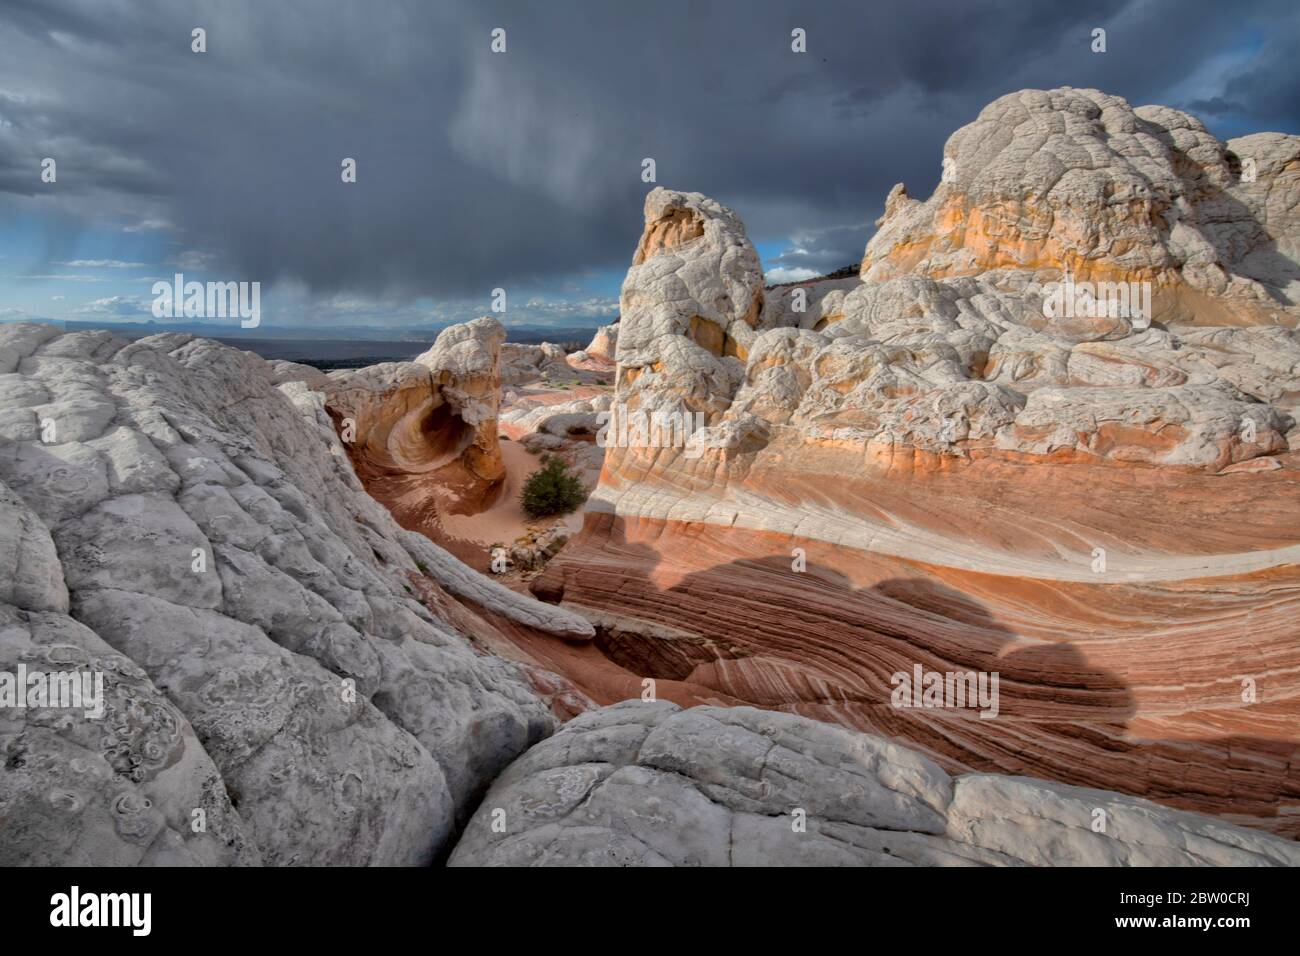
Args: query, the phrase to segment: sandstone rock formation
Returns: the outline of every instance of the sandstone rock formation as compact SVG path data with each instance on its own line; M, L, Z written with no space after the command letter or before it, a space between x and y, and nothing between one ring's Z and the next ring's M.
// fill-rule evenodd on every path
M618 337L619 323L617 322L599 328L584 351L587 356L615 361Z
M554 454L562 458L571 466L585 473L594 485L604 461L605 449L595 443L603 422L601 415L609 412L612 398L608 395L598 395L588 398L575 398L564 401L545 402L522 398L513 403L511 409L503 414L501 420L502 432L519 441L530 451L539 454Z
M568 355L561 346L553 343L542 343L538 345L507 343L501 348L501 379L504 385L522 385L542 383L559 387L603 382L612 376L614 365L612 357L588 354L582 350Z
M718 414L725 411L745 369L744 363L762 320L762 275L758 257L734 213L703 196L657 188L648 195L645 206L646 227L621 292L617 398L629 408L650 412Z
M577 377L566 361L566 353L562 347L553 343L543 343L536 345L507 343L501 349L501 380L503 384L514 385L540 381L567 381Z
M102 674L103 716L58 707L0 708L0 864L418 864L441 858L486 788L452 863L1294 864L1300 824L1300 343L1294 331L1300 287L1300 138L1263 133L1220 144L1190 115L1068 88L1004 96L947 143L944 181L925 202L893 190L857 277L765 289L760 261L736 214L700 194L653 189L621 298L621 320L573 357L552 346L512 346L489 317L449 329L417 360L329 374L172 333L129 343L105 333L0 325L0 676L22 669ZM446 516L481 515L506 493L502 435L600 474L580 536L538 531L535 598L490 580L441 547ZM915 669L999 676L996 714L957 707L898 707L890 686ZM595 444L593 432L614 407L701 423L671 442ZM1151 311L1097 308L1102 283L1150 283ZM640 696L647 685L670 704L592 707ZM601 389L611 347L618 358L614 394ZM807 833L790 827L792 810L807 811Z
M401 526L437 542L479 572L490 570L491 539L468 533L463 518L489 513L484 525L495 523L491 516L508 508L526 476L510 472L519 468L518 456L504 458L497 432L520 442L532 454L554 453L584 472L588 486L595 485L604 452L595 446L594 400L608 408L608 396L598 383L612 380L614 364L600 357L573 361L558 344L522 345L505 342L506 331L494 318L486 317L445 329L428 351L409 362L395 362L327 374L290 362L271 363L271 375L277 383L296 381L319 393L365 489L388 509ZM559 427L561 411L576 413L567 430ZM579 419L593 423L580 435ZM554 414L532 412L557 405Z
M496 436L500 389L499 359L506 332L496 320L486 317L444 329L430 349L411 362L386 363L357 370L333 373L323 389L327 409L336 423L357 472L373 495L389 507L400 524L411 530L428 531L438 511L460 514L481 511L499 495L505 475Z
M634 265L628 276L617 400L633 407L704 411L725 447L775 427L798 430L806 445L856 445L872 456L893 455L899 447L968 455L1052 456L1220 469L1252 457L1284 451L1296 421L1293 389L1300 355L1294 336L1284 328L1137 329L1127 317L1045 318L1034 273L935 280L919 274L817 290L802 314L789 309L794 289L781 290L776 305L749 322L732 327L734 337L693 307L716 293L705 280L717 270L714 253L697 242L687 269L682 254L667 253L659 268L675 270L671 279L645 275L649 265ZM753 251L733 215L712 220L731 247ZM647 202L647 235L666 201L700 206L703 197L672 200L652 193ZM761 291L761 276L750 274L743 295ZM674 283L694 282L683 299Z
M741 707L680 709L671 703L627 702L580 716L511 765L489 791L451 857L450 865L825 866L934 866L1082 865L1097 866L1300 866L1300 845L1118 794L1022 778L970 773L953 778L925 757L887 741L802 718Z
M1026 90L1002 97L984 109L975 122L953 134L944 149L944 179L929 200L917 203L896 185L861 265L862 278L875 282L906 276L947 277L981 274L996 284L1000 271L1070 270L1078 278L1143 278L1157 285L1156 319L1211 324L1297 324L1300 276L1295 243L1300 221L1300 144L1295 137L1264 133L1220 144L1193 115L1161 106L1133 109L1123 99L1096 91L1065 88L1051 91Z
M1295 836L1300 784L1300 689L1294 616L1300 608L1299 343L1296 336L1297 138L1266 134L1218 144L1193 117L1163 108L1137 108L1095 91L1061 90L1005 96L948 142L951 173L925 203L894 189L858 278L767 290L754 249L734 213L701 195L654 189L622 295L615 405L702 417L705 427L673 447L609 447L584 528L532 584L534 592L593 621L602 658L526 637L527 651L605 704L637 695L647 676L677 703L759 704L910 742L951 772L1004 772L1114 789ZM889 676L921 663L927 670L1001 672L1004 703L999 720L891 708ZM1151 283L1151 310L1098 308L1101 281Z
M67 707L0 708L0 864L412 864L432 861L495 773L555 725L546 701L566 696L562 680L482 654L456 625L486 617L525 631L585 637L591 625L567 611L540 604L477 575L432 543L403 529L362 489L325 410L325 395L251 354L180 334L155 335L130 344L105 332L62 333L44 325L0 325L0 671L99 673L104 687L102 716ZM470 431L463 456L494 421L493 328L481 325L446 336L422 362L425 404L408 402L415 417L446 404ZM397 455L412 422L392 422L372 448Z

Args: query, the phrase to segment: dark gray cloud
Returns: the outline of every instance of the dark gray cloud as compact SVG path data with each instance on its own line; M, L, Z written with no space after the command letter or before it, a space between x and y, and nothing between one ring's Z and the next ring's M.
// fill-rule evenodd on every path
M864 246L864 238L871 232L871 225L864 222L813 230L798 230L789 235L787 248L766 260L768 282L777 283L801 280L827 274L859 262Z
M1189 102L1185 108L1198 112L1209 123L1223 127L1224 135L1261 131L1267 129L1294 132L1297 115L1300 111L1300 5L1296 5L1289 19L1277 21L1275 30L1260 39L1258 50L1247 62L1227 70L1222 86L1222 95Z
M347 291L390 297L478 295L497 285L556 282L574 271L625 266L639 231L642 157L654 157L660 184L710 193L738 210L756 238L798 237L807 268L833 268L857 257L892 183L906 180L913 195L925 195L937 181L943 140L998 95L1024 87L1095 86L1139 102L1203 103L1212 126L1300 129L1295 53L1299 32L1294 0L1105 0L1084 11L1077 2L789 2L661 0L650 2L451 3L229 0L193 4L174 0L6 0L0 8L0 213L40 211L53 231L74 231L96 217L169 230L181 245L249 278L295 280L321 296ZM44 155L59 159L58 191L41 189L31 173ZM342 158L357 158L359 183L340 183ZM207 29L208 53L190 52L190 30ZM1089 51L1091 29L1108 29L1106 54ZM507 53L488 50L493 27L507 29ZM790 30L807 30L808 53L790 52ZM779 265L799 268L793 251ZM49 240L51 257L67 244Z

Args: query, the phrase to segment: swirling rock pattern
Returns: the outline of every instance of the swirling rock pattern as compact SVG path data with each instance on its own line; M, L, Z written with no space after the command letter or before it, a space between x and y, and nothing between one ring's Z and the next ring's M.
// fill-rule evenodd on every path
M952 772L995 771L1112 789L1300 837L1300 691L1296 612L1300 600L1299 343L1297 336L1297 138L1267 133L1219 144L1192 116L1087 90L1021 91L997 101L947 144L952 172L925 203L894 190L859 276L764 290L757 257L736 214L701 195L656 188L646 199L645 228L623 288L615 403L705 416L690 448L609 448L583 530L532 584L535 594L585 615L598 629L592 645L580 649L522 637L533 660L571 676L600 703L641 695L645 679L679 704L757 704L907 741ZM891 677L919 665L928 671L1000 672L1002 705L999 716L891 707ZM1073 277L1153 283L1152 316L1051 314L1043 308L1044 286Z
M475 514L492 504L504 489L505 469L496 438L500 390L500 358L506 330L493 318L485 317L444 329L430 349L410 362L385 363L357 370L332 373L326 384L311 376L303 376L304 385L324 393L326 406L354 466L370 494L386 505L403 528L436 534L438 513Z

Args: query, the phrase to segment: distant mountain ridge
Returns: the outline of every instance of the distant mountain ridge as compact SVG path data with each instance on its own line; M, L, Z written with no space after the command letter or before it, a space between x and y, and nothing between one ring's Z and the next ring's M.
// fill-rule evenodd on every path
M231 321L117 322L63 320L23 317L22 322L59 326L67 332L106 330L120 337L130 339L166 332L193 334L220 341L235 338L251 341L263 338L274 341L282 340L408 342L421 342L423 350L442 330L459 323L451 322L403 328L387 328L363 325L322 326L306 325L264 325L253 335L232 336L224 332L240 331ZM588 340L595 330L608 323L608 318L592 317L589 323L561 326L550 326L533 323L511 325L504 316L496 316L506 328L512 341L560 341L570 339Z
M287 360L312 365L321 369L354 368L391 361L408 361L426 350L442 331L456 323L405 329L386 329L362 326L340 326L321 328L305 326L266 326L254 333L227 322L145 322L115 323L44 320L35 324L58 326L67 332L107 331L118 337L131 340L164 333L179 333L197 335L243 350L250 351L268 360ZM590 339L603 324L594 318L590 326L552 327L530 324L507 327L508 341L518 344L560 343L577 348Z

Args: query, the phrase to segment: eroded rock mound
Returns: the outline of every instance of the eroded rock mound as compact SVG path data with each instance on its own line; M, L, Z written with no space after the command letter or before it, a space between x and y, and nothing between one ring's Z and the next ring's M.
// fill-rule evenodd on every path
M726 409L743 373L745 360L762 320L763 289L760 261L738 218L728 209L702 195L656 188L646 197L645 230L621 292L617 396L630 409L719 414Z
M501 349L501 382L506 385L517 385L540 381L551 382L563 382L576 379L577 375L566 360L567 356L563 348L555 343L527 344L506 343Z
M1285 452L1296 425L1300 343L1284 326L1248 327L1180 323L1185 314L1165 309L1166 325L1147 316L1117 314L1081 307L1066 314L1044 306L1046 283L1062 279L1066 269L1039 261L1016 271L975 262L955 278L925 264L892 278L864 264L865 283L841 280L773 291L767 304L754 252L735 215L700 196L657 189L647 198L644 240L657 254L633 266L624 285L616 401L627 408L707 416L702 445L718 450L703 467L729 469L740 447L759 453L770 440L810 456L827 447L859 448L867 459L896 456L901 448L939 455L1025 457L1196 467L1215 471L1255 457ZM672 246L647 241L683 209L699 222L700 235ZM1226 286L1205 292L1235 303L1246 287ZM1123 176L1123 164L1093 171L1094 177ZM888 246L886 228L871 243ZM643 453L628 468L647 467Z
M1048 91L1027 90L1002 97L985 108L975 122L953 134L944 150L944 178L931 199L918 203L896 186L861 266L862 278L876 282L913 274L935 278L1026 270L1069 270L1079 279L1146 279L1157 285L1157 319L1220 324L1297 323L1300 277L1294 239L1300 228L1300 139L1268 133L1219 143L1193 115L1159 105L1134 109L1121 98L1094 90L1066 88Z
M607 329L617 329L615 325L601 329L593 343L599 351L594 353L582 350L567 354L562 346L553 343L529 344L506 343L501 349L501 380L506 386L542 384L556 388L596 384L607 384L612 378L614 367L612 338L607 341L600 336Z
M417 531L438 508L457 514L473 514L489 506L500 492L505 474L496 435L500 390L499 358L506 331L495 319L485 317L443 330L431 348L411 362L384 363L357 370L334 373L326 386L314 381L308 384L323 390L325 402L357 470L372 493L390 508L403 526Z
M584 351L586 357L604 359L614 363L616 356L619 323L617 322L599 328Z
M1061 785L1031 778L970 774L952 777L921 755L881 739L801 718L747 708L699 707L684 711L669 703L628 702L581 715L511 765L488 793L451 856L453 866L506 865L666 866L869 865L1300 866L1300 845L1110 792Z

